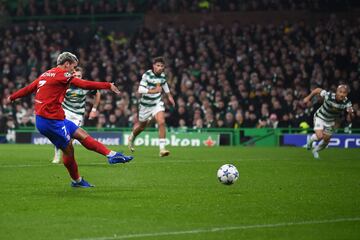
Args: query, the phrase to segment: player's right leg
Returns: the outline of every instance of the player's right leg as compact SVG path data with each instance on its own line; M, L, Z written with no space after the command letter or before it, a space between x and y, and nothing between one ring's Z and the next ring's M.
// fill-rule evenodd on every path
M150 122L152 118L152 114L153 108L151 107L147 107L140 104L139 106L138 117L139 122L134 127L129 137L128 138L128 147L131 152L134 152L135 150L134 142L136 138L146 127Z
M313 143L317 141L321 141L323 137L324 123L321 119L315 116L314 117L314 131L315 133L311 135L311 136L307 141L307 148L308 150L312 149Z
M82 179L78 171L78 167L74 157L74 150L71 141L71 136L63 120L57 120L47 119L40 116L36 116L36 126L40 133L47 137L57 148L62 149L63 153L63 159L64 165L68 171L70 176L72 180L72 186L81 187L91 187L91 184Z
M160 157L164 157L170 155L170 150L169 152L166 148L165 150L166 138L166 133L165 120L164 111L160 111L155 114L155 118L158 125L159 135L159 155Z
M67 146L62 148L63 154L63 161L64 165L67 169L72 179L71 184L72 187L79 187L84 188L93 187L93 186L80 176L78 169L77 163L76 163L74 155L74 149L72 143L73 142L69 142Z
M134 142L137 136L143 131L144 131L149 122L150 121L140 122L139 120L138 124L135 125L131 133L128 138L128 147L131 152L133 152L135 151L135 147Z
M76 125L80 127L83 123L83 115L79 114L76 114L66 109L64 109L65 115L67 120L69 120L76 124ZM52 163L58 164L62 162L61 159L61 149L55 147L55 152L54 157L52 161ZM72 142L73 145L74 143L74 141L70 141Z

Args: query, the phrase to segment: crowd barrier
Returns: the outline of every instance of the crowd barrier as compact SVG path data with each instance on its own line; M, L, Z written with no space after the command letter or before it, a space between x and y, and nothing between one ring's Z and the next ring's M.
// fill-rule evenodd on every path
M263 147L284 146L305 147L307 138L311 136L312 132L307 130L292 128L239 128L235 129L227 128L180 129L179 128L167 128L167 140L166 144L170 146L187 147L198 147L205 146L209 147L226 146L259 146ZM92 128L85 128L89 134L99 141L107 145L127 145L128 137L131 131L131 128L104 128L100 129ZM48 139L40 134L33 128L23 128L15 130L13 136L0 135L0 143L8 142L19 143L46 144L51 144ZM350 148L358 148L360 145L360 129L354 129L345 132L340 128L332 137L329 147ZM136 146L158 146L158 133L156 128L149 128L138 136L135 142Z

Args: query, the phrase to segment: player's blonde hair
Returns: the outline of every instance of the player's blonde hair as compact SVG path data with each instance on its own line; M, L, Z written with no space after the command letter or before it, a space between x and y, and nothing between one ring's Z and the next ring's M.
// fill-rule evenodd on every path
M65 63L67 61L71 63L78 62L78 59L75 54L68 52L63 52L60 54L59 55L57 59L57 65L61 65Z

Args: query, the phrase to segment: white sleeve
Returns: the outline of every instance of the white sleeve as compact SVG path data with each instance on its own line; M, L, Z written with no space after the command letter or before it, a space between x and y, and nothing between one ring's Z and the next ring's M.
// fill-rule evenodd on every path
M140 94L144 94L148 93L149 90L145 87L143 85L139 85L138 91Z
M170 93L170 90L167 83L164 83L162 87L165 93Z
M326 101L328 99L331 93L326 91L327 90L323 90L320 92L320 96L324 98Z
M320 95L321 97L325 97L327 93L326 90L322 90L320 93Z
M143 73L142 78L140 82L140 86L147 88L146 87L148 86L147 81L147 77L145 73L144 75Z

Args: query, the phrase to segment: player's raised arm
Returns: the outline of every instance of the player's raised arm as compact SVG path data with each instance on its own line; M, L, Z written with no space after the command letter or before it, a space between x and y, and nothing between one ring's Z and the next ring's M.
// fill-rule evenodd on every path
M324 90L320 88L317 88L313 90L308 96L303 99L305 100L303 100L305 104L309 103L314 96L319 95L320 95L320 93Z
M30 94L34 92L37 88L38 82L39 84L39 79L37 79L32 82L32 83L25 87L17 91L11 95L9 96L8 100L13 101L17 99L17 98L21 98ZM39 87L41 87L40 85Z

